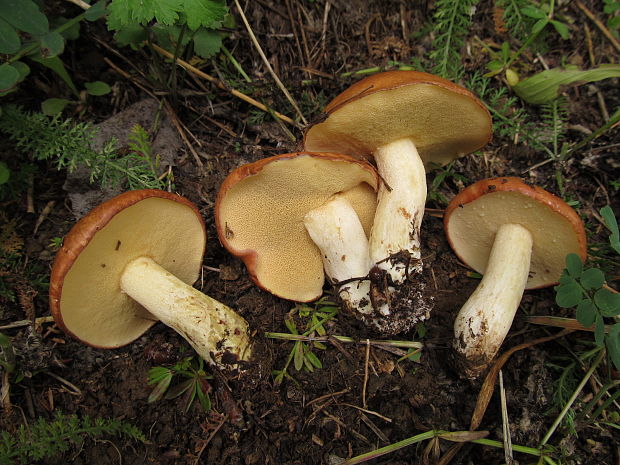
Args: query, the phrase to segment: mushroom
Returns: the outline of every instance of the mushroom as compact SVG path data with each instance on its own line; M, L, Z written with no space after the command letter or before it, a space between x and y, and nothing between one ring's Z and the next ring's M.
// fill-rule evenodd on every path
M321 152L335 152L363 158L374 158L382 183L379 189L377 209L369 240L373 287L373 305L380 315L386 316L395 310L390 303L391 286L403 283L410 273L421 271L420 230L426 197L425 169L437 165L444 165L456 158L479 149L490 141L492 129L491 118L485 106L469 91L447 80L425 73L413 71L391 71L370 76L354 84L329 103L325 108L326 118L308 129L304 141L305 150ZM417 309L412 313L410 301L405 303L403 311L422 316L428 308Z
M325 276L324 265L330 279L340 283L340 294L348 305L362 305L364 299L368 302L368 292L364 290L364 283L358 279L366 276L368 264L368 248L367 237L375 212L378 177L373 167L367 163L344 155L300 152L278 155L241 166L230 173L221 186L216 202L215 217L218 234L222 245L233 254L243 260L253 281L261 288L282 298L303 302L315 300L322 294ZM322 250L314 243L313 238L322 244ZM306 231L306 222L313 233Z
M586 260L586 238L583 223L575 211L561 199L538 187L528 185L518 178L502 177L482 180L466 188L453 199L445 211L444 226L448 242L458 257L467 265L483 275L481 282L457 315L454 326L455 347L467 377L475 378L482 374L499 349L511 325L525 289L541 288L557 283L565 266L565 256L571 252Z
M181 196L158 190L137 190L124 193L99 205L74 225L55 258L51 273L49 298L51 311L57 324L70 335L89 345L100 348L117 348L136 340L159 319L184 337L200 356L210 363L234 368L251 357L251 349L247 322L227 306L203 294L191 286L199 277L206 243L205 226L197 207Z

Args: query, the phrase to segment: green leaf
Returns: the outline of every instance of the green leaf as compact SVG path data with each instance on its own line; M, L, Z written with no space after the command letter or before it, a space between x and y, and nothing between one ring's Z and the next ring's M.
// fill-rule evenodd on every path
M528 6L521 9L521 13L526 16L536 19L540 19L548 17L547 16L547 14L538 8L534 6Z
M72 103L70 100L58 98L50 98L41 103L41 108L43 113L50 116L56 115L62 112L68 104Z
M202 28L196 32L193 39L194 41L194 49L196 54L204 58L209 58L218 53L222 45L222 36L219 32Z
M537 104L547 103L558 97L561 87L577 83L587 83L615 77L620 77L620 65L614 64L607 64L588 70L580 70L575 66L568 66L564 68L555 68L547 70L530 77L523 80L513 87L516 94L528 103Z
M571 253L566 256L566 268L569 274L576 279L580 278L583 271L583 263L580 257L577 254Z
M64 37L60 33L52 31L45 35L41 38L40 47L40 52L42 57L49 58L59 55L63 52L65 43Z
M11 171L9 169L5 162L0 161L0 185L5 184L10 178Z
M616 369L616 370L620 370L620 323L616 323L611 327L606 339L607 347L608 352Z
M126 26L138 24L146 25L154 19L163 24L168 25L174 24L179 18L178 12L182 10L182 4L181 0L152 0L148 1L138 0L113 0L108 7L108 28L111 30L117 30Z
M546 17L543 19L541 19L536 22L532 28L531 34L537 34L545 28L545 27L549 22L549 21Z
M587 290L598 289L602 287L605 281L605 277L603 272L599 269L595 268L591 268L584 271L581 277L580 281L582 286Z
M550 22L562 38L566 40L570 37L569 27L565 24L556 20L551 20Z
M303 366L304 362L304 356L302 343L300 341L296 341L294 347L294 366L297 371L301 370Z
M210 411L211 409L211 401L209 396L201 389L199 385L197 387L197 396L200 404L205 411Z
M310 351L306 353L306 357L314 367L318 368L322 368L323 367L322 363L318 357L312 352L310 352Z
M147 40L148 36L147 30L142 26L138 24L134 24L121 27L114 33L114 38L117 43L122 46L129 46L136 47L141 46L143 42Z
M611 247L618 253L620 254L620 233L617 221L612 208L608 205L600 209L600 213L604 220L605 225L609 229L611 233L609 239Z
M284 320L284 322L289 332L296 335L298 334L298 331L296 326L292 318L288 317L287 316Z
M37 5L32 0L0 0L0 17L19 30L35 36L40 36L48 32L49 26L47 17L42 13Z
M90 6L90 8L84 13L85 20L90 21L95 21L101 18L107 14L106 1L102 0Z
M595 322L595 342L598 346L602 346L604 344L605 334L605 327L603 317L599 315L597 315Z
M85 83L85 87L89 95L98 96L106 95L111 92L111 88L107 83L100 81L91 82Z
M620 314L620 294L615 294L607 289L603 288L597 291L594 295L594 300L596 304L600 310L603 316L608 317L613 317Z
M17 84L20 78L20 74L18 70L13 66L7 63L3 63L5 64L0 65L0 93L8 90Z
M172 379L172 375L170 372L169 375L159 380L159 381L149 395L147 401L148 403L152 403L162 398L169 386Z
M0 17L0 54L13 54L19 51L21 45L21 41L16 29Z
M29 56L31 59L47 67L57 73L61 78L68 86L76 96L79 96L79 92L77 88L73 82L64 65L63 61L58 57L45 58L38 55Z
M595 305L588 299L584 299L577 305L576 314L577 319L583 326L588 327L592 326L594 324L597 314L597 310Z
M583 290L578 284L574 283L570 283L565 285L559 286L556 294L556 302L560 307L565 308L569 308L573 307L577 305L581 302L583 295Z
M225 1L209 0L183 0L183 6L182 11L184 11L187 17L187 24L191 31L195 31L201 26L212 29L220 27L228 11Z

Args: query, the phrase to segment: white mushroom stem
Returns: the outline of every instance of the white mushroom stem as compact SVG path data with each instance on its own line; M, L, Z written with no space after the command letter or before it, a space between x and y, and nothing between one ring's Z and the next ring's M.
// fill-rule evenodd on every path
M164 269L151 259L146 257L139 257L127 264L121 276L120 287L125 293L144 307L159 320L176 331L185 338L200 356L210 363L222 366L248 360L251 354L251 348L247 322L230 308L185 283Z
M420 259L420 228L424 212L426 197L426 175L424 165L413 142L409 139L400 139L379 148L375 151L374 156L379 174L384 182L380 187L378 195L378 203L370 238L370 257L373 263L388 273L395 284L404 282L408 273L421 271L422 267ZM399 253L403 253L404 259L394 260L387 259ZM410 261L409 270L407 270L407 261Z
M304 224L311 238L321 251L325 272L332 281L339 282L348 281L339 287L339 295L351 310L369 314L372 310L369 294L369 279L358 280L354 278L367 278L370 267L368 240L358 216L348 200L341 196L336 195L319 207L306 214L304 218Z
M497 231L483 278L478 286L457 315L454 328L456 349L464 358L466 375L471 378L475 378L487 368L489 362L494 358L510 328L524 291L529 274L533 240L529 231L518 224L503 224Z

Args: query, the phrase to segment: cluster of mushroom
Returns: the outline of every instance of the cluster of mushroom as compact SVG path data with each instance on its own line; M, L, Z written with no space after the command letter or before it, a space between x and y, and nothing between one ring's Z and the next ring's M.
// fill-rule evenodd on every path
M322 294L326 274L346 309L379 331L392 334L403 332L427 316L432 306L421 284L404 286L405 281L416 281L422 271L420 232L426 198L426 169L444 164L484 146L491 139L492 123L486 107L469 91L444 79L411 70L381 73L356 83L326 106L325 119L306 130L303 151L275 156L236 168L224 181L216 199L215 218L220 243L232 254L241 258L256 285L284 299L303 302L313 301ZM95 347L116 348L135 340L159 319L180 333L205 360L217 366L238 367L251 358L252 349L247 322L232 309L192 288L199 275L206 243L205 226L198 209L185 198L158 190L130 191L104 203L80 220L67 236L53 264L49 305L58 324L69 334ZM512 177L480 181L458 194L445 211L446 238L460 259L485 277L455 319L455 347L462 356L466 374L476 377L495 355L509 329L524 290L551 285L560 278L566 253L586 254L584 227L574 210L553 195Z

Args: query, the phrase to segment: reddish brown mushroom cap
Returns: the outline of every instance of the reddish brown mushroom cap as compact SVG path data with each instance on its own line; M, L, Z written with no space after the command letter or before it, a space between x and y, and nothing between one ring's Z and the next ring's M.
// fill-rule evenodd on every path
M354 156L371 157L377 148L399 139L407 138L412 140L426 166L447 164L454 159L479 149L491 140L492 124L490 115L484 104L469 91L454 83L430 74L414 71L391 71L370 76L352 85L328 104L325 110L327 117L324 121L314 125L305 133L304 148L311 151L344 153Z
M531 233L533 240L530 274L526 288L531 289L553 285L558 281L565 266L565 256L570 253L575 253L585 260L587 252L585 231L583 223L575 211L561 199L538 187L525 184L520 178L505 177L482 180L464 189L451 201L444 214L444 227L448 241L456 254L462 261L483 275L497 229L503 224L518 224L524 227Z
M206 243L205 227L202 217L194 204L181 196L158 190L137 190L124 193L99 205L77 223L66 236L62 247L57 254L52 267L49 298L51 312L57 324L69 334L89 345L105 348L119 347L135 340L157 321L150 313L120 290L120 277L127 263L140 256L151 258L187 284L192 284L199 276Z
M251 277L258 286L282 298L299 301L311 301L321 296L324 280L323 265L319 249L311 240L304 226L303 219L308 212L322 205L334 194L341 193L352 203L368 235L374 214L378 176L373 167L366 163L344 155L313 153L294 153L275 156L242 166L231 172L222 185L218 194L215 209L216 226L221 243L233 254L243 260Z

